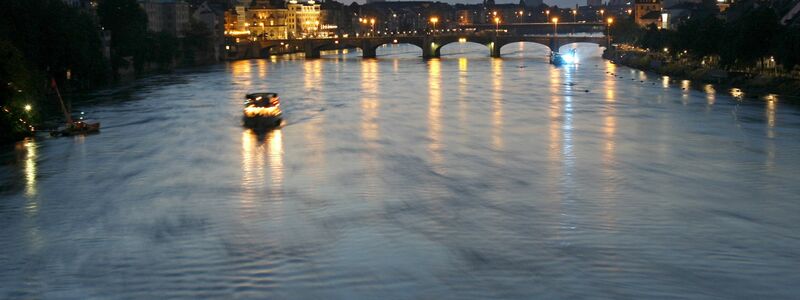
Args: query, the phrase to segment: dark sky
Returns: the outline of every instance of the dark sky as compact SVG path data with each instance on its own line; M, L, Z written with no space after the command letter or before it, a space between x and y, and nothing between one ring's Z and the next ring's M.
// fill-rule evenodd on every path
M560 7L574 7L576 3L582 5L586 5L586 0L544 0L545 3L549 5L557 5ZM478 3L482 3L482 0L429 0L432 1L438 1L445 2L453 4L458 3L467 3L471 4ZM496 3L519 3L519 0L495 0ZM339 0L340 2L349 4L352 0L349 1L345 0ZM366 3L366 0L356 0L356 2L362 3ZM398 1L396 0L386 0L389 1Z

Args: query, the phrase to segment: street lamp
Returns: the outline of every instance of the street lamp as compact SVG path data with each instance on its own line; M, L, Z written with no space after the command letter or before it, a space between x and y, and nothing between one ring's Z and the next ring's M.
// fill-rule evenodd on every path
M573 9L572 12L572 23L578 23L578 11Z
M553 17L555 18L551 18L553 19L551 20L554 25L554 35L557 35L557 24L559 20L558 17Z
M552 21L554 25L554 38L555 42L554 45L558 45L557 40L558 39L557 32L558 17L554 17L553 19L552 17ZM557 46L555 52L558 52Z
M496 35L499 30L500 18L495 16L494 21L496 25Z
M545 11L546 17L545 23L549 18L550 10L547 10Z
M600 12L599 10L601 17L601 21L603 19L604 13L604 9L600 9Z
M433 25L433 35L435 35L436 28L436 24L438 21L438 17L432 17L431 16L430 21Z
M610 28L613 23L614 19L610 17L607 20L607 32L608 46L610 49L611 45L611 39Z
M26 104L24 107L25 111L28 112L32 110L32 106L30 104Z

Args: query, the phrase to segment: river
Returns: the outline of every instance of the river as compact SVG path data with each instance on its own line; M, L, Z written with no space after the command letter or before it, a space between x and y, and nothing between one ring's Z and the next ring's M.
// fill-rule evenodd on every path
M770 101L743 99L724 90L688 88L693 84L617 66L601 59L596 46L580 46L581 65L557 68L547 64L545 48L531 44L506 45L503 59L492 59L481 45L446 45L441 59L423 61L418 48L406 45L379 48L377 60L361 60L356 51L327 53L315 61L293 56L232 62L146 78L131 84L97 92L75 107L103 124L101 134L67 138L36 137L0 151L0 298L90 299L171 298L260 299L521 299L592 298L795 299L800 297L800 110L777 99ZM286 123L279 129L259 135L241 127L240 116L245 92L272 91L280 93Z

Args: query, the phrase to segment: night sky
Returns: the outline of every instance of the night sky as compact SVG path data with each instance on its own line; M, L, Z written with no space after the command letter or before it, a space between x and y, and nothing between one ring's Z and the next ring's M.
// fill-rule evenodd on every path
M587 0L544 0L545 3L549 5L557 5L560 7L574 7L576 3L580 5L585 5ZM445 2L453 4L458 3L467 3L469 4L482 3L482 0L430 0L433 1L438 1ZM495 0L496 3L519 3L519 0ZM343 3L349 4L353 0L344 0L346 1L338 0ZM356 0L355 2L361 3L365 3L367 0ZM386 0L389 1L398 1L396 0Z

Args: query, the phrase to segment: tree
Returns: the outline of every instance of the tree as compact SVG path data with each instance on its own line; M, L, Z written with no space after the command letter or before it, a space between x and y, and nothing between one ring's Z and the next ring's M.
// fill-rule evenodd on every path
M98 6L97 13L100 19L101 25L107 30L111 30L111 47L112 53L111 62L112 68L115 72L121 67L126 67L123 57L133 56L134 60L134 65L137 71L141 70L144 63L144 59L147 54L146 44L147 34L147 16L145 12L135 0L102 0Z
M183 45L185 55L184 60L189 63L195 63L198 59L205 60L209 54L214 52L213 36L211 31L204 23L193 21L189 25L188 29L184 32Z
M777 34L779 33L781 26L778 21L778 17L772 9L765 6L762 6L749 12L726 28L726 34L720 49L721 60L722 64L729 67L735 65L751 65L759 60L774 54L772 47L776 41Z
M178 39L172 34L165 32L154 33L152 32L148 32L147 44L149 49L147 59L149 61L157 63L162 70L170 69L178 52Z
M800 31L796 28L785 27L776 38L776 43L774 47L775 57L778 63L783 65L786 70L790 71L794 69L794 67L800 64Z
M663 48L668 48L673 46L674 40L672 32L665 30L660 29L654 24L650 24L642 36L641 40L638 42L641 47L652 49L658 51Z
M34 69L44 71L46 76L55 78L62 82L68 69L81 85L88 85L96 81L100 81L104 78L105 70L104 60L102 56L99 29L90 16L68 6L59 0L6 0L0 2L0 37L4 37L22 53L26 62Z
M16 140L30 130L19 119L24 118L28 121L34 122L38 117L38 110L27 111L23 108L28 104L38 105L37 99L39 99L36 87L36 77L33 71L31 71L20 50L13 46L11 42L4 40L0 37L0 76L3 80L0 83L0 117L0 143Z
M701 57L719 54L719 51L723 44L726 31L726 24L715 16L708 16L704 17L699 17L690 19L679 27L676 33L675 46L676 50L687 50L697 57Z
M632 17L630 18L621 18L610 27L610 33L612 38L615 43L619 43L634 44L641 39L643 34L643 30L635 23Z

